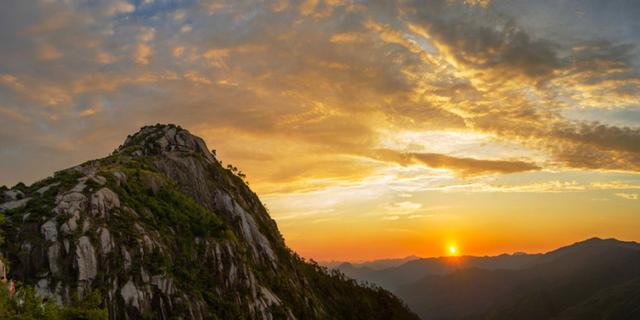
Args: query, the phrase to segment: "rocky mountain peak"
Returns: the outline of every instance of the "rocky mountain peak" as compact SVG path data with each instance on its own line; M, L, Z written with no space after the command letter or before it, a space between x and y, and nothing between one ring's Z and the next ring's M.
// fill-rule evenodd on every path
M124 143L118 148L117 152L126 152L136 156L147 155L156 155L173 152L180 153L195 153L203 156L207 159L213 161L214 157L209 151L203 139L197 136L193 135L187 130L179 126L172 124L157 124L155 125L142 127L138 132L133 135L128 136Z
M202 139L175 125L145 126L130 137L110 156L57 172L52 176L28 186L20 184L11 189L1 189L0 212L4 214L6 223L0 226L6 239L0 246L0 256L10 267L8 277L34 287L38 294L60 304L70 304L76 296L82 296L98 291L111 319L330 319L417 319L390 293L360 286L338 274L329 274L317 265L306 262L287 247L275 224L257 196L234 170L225 169L208 150Z

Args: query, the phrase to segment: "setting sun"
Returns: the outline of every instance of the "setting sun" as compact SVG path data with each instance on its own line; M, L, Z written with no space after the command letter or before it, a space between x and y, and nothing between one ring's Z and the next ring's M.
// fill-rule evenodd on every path
M457 255L457 248L455 246L451 245L449 248L449 255Z

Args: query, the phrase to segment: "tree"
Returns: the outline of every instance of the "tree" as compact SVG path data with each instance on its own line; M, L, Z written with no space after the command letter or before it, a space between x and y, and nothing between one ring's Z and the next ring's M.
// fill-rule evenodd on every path
M27 187L23 182L18 182L18 183L14 185L11 189L13 189L18 190L23 192L26 191Z

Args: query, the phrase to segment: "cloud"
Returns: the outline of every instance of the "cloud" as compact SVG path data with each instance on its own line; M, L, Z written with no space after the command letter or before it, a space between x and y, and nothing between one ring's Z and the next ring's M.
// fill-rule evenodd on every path
M638 159L640 161L640 129L610 126L599 123L583 123L575 125L564 125L554 128L550 133L549 139L553 142L549 147L558 160L571 167L610 170L639 171ZM554 140L556 144L552 145Z
M391 161L402 165L417 164L422 164L432 168L452 170L463 176L474 176L490 174L503 174L539 170L542 168L533 163L516 160L511 161L507 160L489 160L464 157L456 157L443 154L431 153L404 153L386 149L375 151L374 157L384 161Z
M301 15L306 16L312 14L318 4L319 0L306 0L301 3L299 8L300 12Z
M624 199L629 200L637 200L639 199L638 194L626 193L616 193L615 195Z
M135 61L139 64L145 65L149 63L149 58L151 54L151 47L145 44L139 44L136 49L135 54Z
M414 159L427 165L434 168L446 168L460 171L464 175L478 175L490 173L512 173L519 172L540 170L540 167L532 163L521 161L489 160L476 159L472 158L459 158L441 154L428 153L418 154L411 154Z
M135 10L135 6L127 1L121 0L117 0L111 2L104 7L104 11L106 15L111 15L125 13L130 13L134 11Z
M394 215L399 217L401 216L405 217L411 215L423 207L422 203L415 202L409 201L401 201L397 202L391 202L384 206L384 210L390 215Z
M31 122L29 118L23 114L15 110L9 108L5 108L1 106L0 107L0 116L1 114L4 119L7 119L13 122L15 122L23 124L23 125L28 124Z
M465 3L469 5L480 6L484 7L488 6L491 2L491 0L464 0L464 4Z
M186 15L186 12L183 10L176 10L173 15L173 19L179 21L184 19Z
M524 77L537 81L549 76L563 65L556 52L556 45L552 42L533 38L512 20L486 10L482 7L469 10L444 0L413 2L410 6L416 13L409 22L412 29L428 36L449 61L458 66L482 70L490 73L492 77Z
M7 117L30 119L27 129L10 122L0 136L4 142L11 132L29 133L40 138L53 134L61 139L47 148L67 165L106 154L126 135L146 123L177 122L206 137L209 143L228 154L229 161L239 164L263 191L313 190L333 184L348 183L379 174L384 166L412 165L449 170L460 176L469 177L569 168L639 172L639 128L615 126L603 119L598 124L563 117L562 110L596 107L604 111L639 102L636 49L628 39L593 39L581 34L570 40L546 37L542 30L499 10L513 5L501 1L423 0L398 2L276 1L254 4L230 1L184 2L168 8L158 4L121 1L107 3L79 2L16 3L0 13L0 106ZM406 131L420 132L467 130L544 154L538 158L487 155L488 142L468 146L462 154L411 147L392 151L382 143L389 132ZM1 175L13 181L27 176L32 180L48 172L27 167L16 161L5 167L19 168ZM68 142L83 136L87 143L73 148L92 150L70 154Z
M610 126L595 122L597 123L582 123L575 126L559 126L554 129L553 136L557 138L583 144L589 144L599 148L599 149L621 151L640 154L640 129L625 127L621 127Z
M38 58L42 60L53 60L57 59L61 57L61 53L53 46L47 43L43 44L39 47Z
M609 40L586 40L563 43L534 37L514 19L484 8L463 10L454 2L436 1L412 2L407 9L411 13L408 25L410 30L432 41L445 58L472 83L461 92L454 92L461 97L467 95L469 102L449 103L446 109L467 115L465 122L479 130L491 132L548 150L559 165L579 168L638 171L636 146L640 144L637 128L622 128L604 124L569 121L558 114L557 110L576 106L610 108L640 103L640 74L634 62L634 46ZM451 90L441 90L443 96L451 96ZM428 4L419 7L417 3Z

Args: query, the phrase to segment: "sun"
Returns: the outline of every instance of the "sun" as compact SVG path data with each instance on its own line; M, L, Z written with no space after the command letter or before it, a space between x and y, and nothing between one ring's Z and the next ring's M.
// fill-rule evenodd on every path
M452 245L450 246L449 247L449 251L448 249L449 255L454 256L456 256L458 252L457 248L455 247L457 246Z

